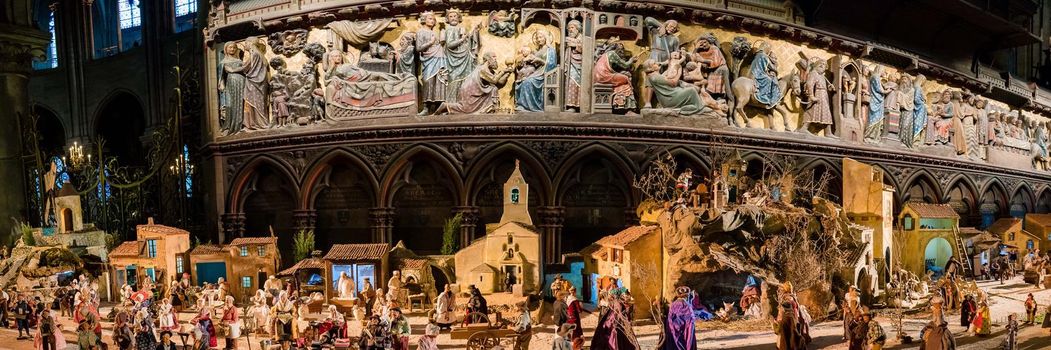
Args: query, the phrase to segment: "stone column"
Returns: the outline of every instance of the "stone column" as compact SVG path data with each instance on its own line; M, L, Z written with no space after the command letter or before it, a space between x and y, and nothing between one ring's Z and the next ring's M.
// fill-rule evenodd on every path
M316 226L317 214L316 210L312 209L306 209L304 210L295 210L293 214L295 225L295 229L297 232L301 230L311 231L315 229Z
M538 222L537 226L541 232L542 255L544 263L560 263L561 245L560 239L565 215L565 207L559 206L543 206L537 208Z
M225 242L227 238L231 238L243 237L246 224L246 217L244 213L228 213L221 216L223 231L220 233L219 242Z
M11 232L13 224L11 218L26 220L26 196L24 188L25 182L24 178L25 172L22 157L23 151L21 121L29 111L28 82L32 59L43 57L43 49L49 41L49 35L29 27L0 23L0 126L0 168L0 205L0 235L5 235Z
M371 222L372 236L372 243L392 243L392 229L395 212L395 208L391 207L376 207L369 210L369 214Z
M479 208L475 206L462 206L460 207L455 207L453 210L454 215L458 213L462 214L463 220L461 224L459 247L459 249L462 249L469 245L476 237L475 236L479 219Z

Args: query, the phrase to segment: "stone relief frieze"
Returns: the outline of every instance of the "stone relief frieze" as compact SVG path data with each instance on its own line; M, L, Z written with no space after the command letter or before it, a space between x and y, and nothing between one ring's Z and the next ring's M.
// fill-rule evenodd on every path
M348 123L377 123L374 119L459 114L519 114L560 112L620 116L696 119L719 122L727 129L762 129L793 133L809 141L880 145L898 151L953 157L969 161L1050 171L1048 152L1049 119L982 96L980 86L939 73L929 66L932 78L916 73L919 63L907 70L867 61L868 48L798 28L736 16L694 11L691 16L715 26L671 19L692 17L677 6L613 2L589 8L534 8L529 6L474 13L453 8L403 17L324 21L320 13L299 25L286 21L268 36L232 40L216 45L218 80L214 82L219 100L219 138L262 130ZM375 17L400 3L391 3L363 13ZM648 17L637 13L663 13L666 18ZM430 5L455 6L452 2Z
M541 156L543 162L547 165L548 169L552 171L556 170L564 158L573 150L580 146L582 142L562 141L535 141L531 140L522 142L525 146L531 149Z
M382 171L390 160L392 156L406 147L406 144L373 144L371 145L361 145L352 147L353 150L365 157L375 170Z

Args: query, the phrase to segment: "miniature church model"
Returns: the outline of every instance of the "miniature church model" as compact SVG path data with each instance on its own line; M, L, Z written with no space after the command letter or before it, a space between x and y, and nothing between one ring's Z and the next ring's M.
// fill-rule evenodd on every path
M500 223L486 224L486 236L476 240L455 255L456 277L461 289L474 284L482 293L511 292L517 294L530 293L538 290L540 254L540 238L528 212L528 195L529 187L521 173L517 159L515 168L510 177L503 186L503 211ZM514 282L510 291L506 287L509 279Z

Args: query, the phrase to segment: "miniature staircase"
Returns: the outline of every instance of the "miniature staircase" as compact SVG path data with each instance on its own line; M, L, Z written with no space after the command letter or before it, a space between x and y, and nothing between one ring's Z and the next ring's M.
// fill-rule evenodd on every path
M968 254L964 243L961 238L958 226L953 226L953 236L959 256L960 260L962 260L963 274L963 279L974 279L974 269L972 265L972 260Z

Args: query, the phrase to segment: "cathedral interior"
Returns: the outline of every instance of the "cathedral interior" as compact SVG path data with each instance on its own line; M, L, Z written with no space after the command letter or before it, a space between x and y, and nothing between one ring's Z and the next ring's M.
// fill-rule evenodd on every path
M1051 0L922 0L918 1L716 0L603 1L583 0L425 0L9 0L0 5L0 205L0 232L11 232L13 218L39 228L55 224L46 212L47 193L70 185L82 198L85 221L127 240L146 219L185 229L200 242L226 243L236 238L275 235L285 241L301 230L315 230L319 248L344 243L405 243L419 254L438 254L444 221L462 213L460 247L486 234L486 224L500 220L504 180L518 167L530 186L528 209L541 238L543 262L553 263L640 220L636 209L645 197L633 183L665 156L701 175L719 170L712 148L733 147L744 163L738 171L756 180L777 157L794 156L801 172L828 178L827 194L841 197L844 156L875 166L891 190L895 216L905 203L949 204L961 216L961 226L985 227L1000 218L1051 212L1051 162L1047 152L1051 108Z

